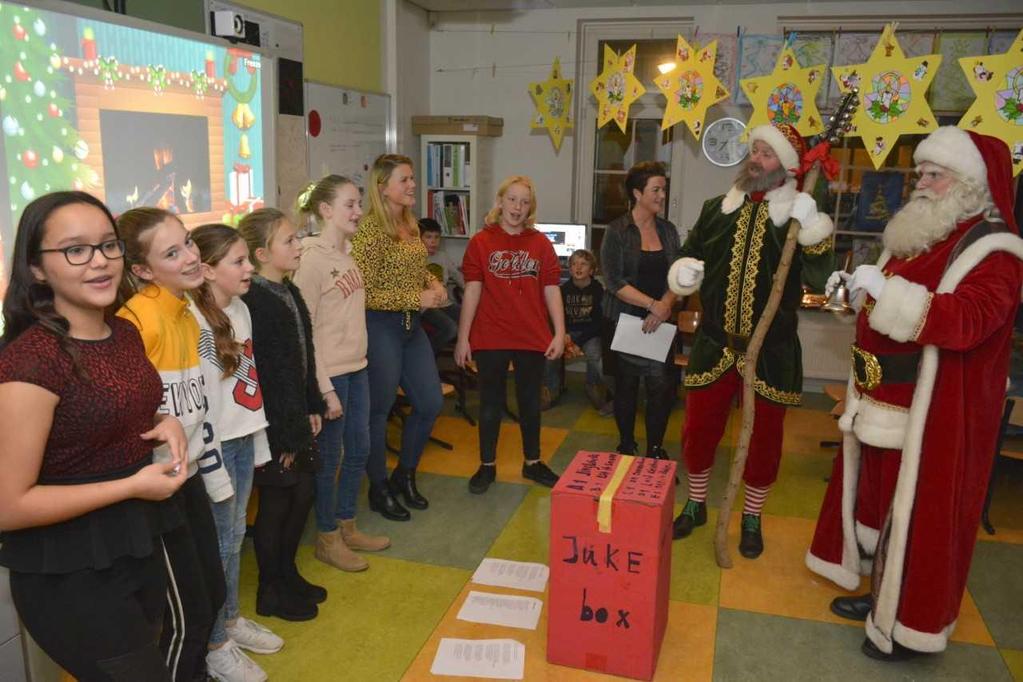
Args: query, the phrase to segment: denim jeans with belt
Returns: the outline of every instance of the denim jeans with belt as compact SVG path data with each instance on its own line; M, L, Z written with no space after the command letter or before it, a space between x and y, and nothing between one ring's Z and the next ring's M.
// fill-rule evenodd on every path
M232 483L235 493L230 498L210 505L218 537L220 555L224 570L226 586L226 599L216 618L210 637L211 644L220 644L227 641L228 637L225 628L226 622L236 620L239 616L239 603L238 599L239 583L240 554L246 530L247 507L253 483L254 461L255 452L253 434L221 442L223 463Z
M386 436L388 416L395 401L397 388L401 386L412 409L404 423L399 458L400 466L409 469L415 469L432 430L434 423L442 408L443 398L435 358L428 339L420 324L418 312L402 312L367 310L366 315L368 340L368 371L370 387L370 453L367 469L370 482L381 483L387 478L386 461Z
M342 408L342 416L332 420L324 420L317 442L322 465L316 475L316 492L315 509L317 528L320 532L331 532L337 528L337 521L353 519L356 515L356 500L370 451L369 413L370 407L369 374L367 368L330 378Z

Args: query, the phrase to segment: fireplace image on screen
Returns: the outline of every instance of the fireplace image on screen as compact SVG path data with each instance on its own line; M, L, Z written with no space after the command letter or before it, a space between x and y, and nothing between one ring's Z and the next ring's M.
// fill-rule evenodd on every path
M135 206L155 206L179 214L207 212L211 209L208 121L205 117L173 114L100 110L101 135L104 142L103 165L107 204L116 215Z

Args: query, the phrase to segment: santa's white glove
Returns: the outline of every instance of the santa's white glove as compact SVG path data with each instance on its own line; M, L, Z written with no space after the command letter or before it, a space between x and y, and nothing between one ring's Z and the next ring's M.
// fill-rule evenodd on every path
M861 290L866 292L875 300L879 299L886 284L886 279L882 270L875 265L859 265L848 279L848 286L851 293Z
M796 195L793 203L790 215L792 219L798 220L803 227L809 227L816 217L818 212L816 203L812 196L805 192L801 192Z
M833 271L829 277L826 283L824 291L826 297L830 298L835 289L843 282L847 281L852 276L843 271Z
M685 288L694 287L701 281L704 271L704 261L688 257L683 257L678 262L676 266L676 282L679 287Z

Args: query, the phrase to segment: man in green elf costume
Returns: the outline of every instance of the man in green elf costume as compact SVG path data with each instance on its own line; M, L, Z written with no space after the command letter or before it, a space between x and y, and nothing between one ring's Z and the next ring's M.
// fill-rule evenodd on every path
M801 162L806 150L804 141L791 125L762 125L749 131L750 155L727 194L708 200L681 250L681 257L672 265L668 278L671 289L681 297L699 291L703 312L684 379L687 390L683 450L688 476L689 497L682 513L674 520L674 538L683 538L707 521L706 496L715 450L723 434L732 404L742 387L741 373L747 344L765 306L780 259L790 220L800 221L799 248L786 282L781 305L769 330L757 363L755 416L752 439L744 473L745 492L740 553L751 560L762 554L761 512L771 485L776 479L781 455L783 418L787 406L800 404L802 384L802 353L797 333L797 317L804 279L815 291L822 291L833 268L832 220L818 211L814 198L798 189Z

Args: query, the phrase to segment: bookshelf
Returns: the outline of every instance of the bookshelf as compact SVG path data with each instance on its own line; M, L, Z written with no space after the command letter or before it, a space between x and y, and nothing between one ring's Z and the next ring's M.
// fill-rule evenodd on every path
M482 227L483 218L493 205L496 188L493 180L492 165L494 137L479 135L425 134L421 136L421 168L419 174L420 200L420 216L433 218L441 224L444 237L469 238Z

